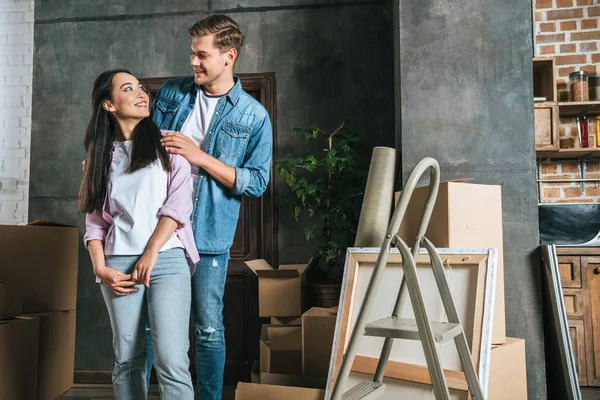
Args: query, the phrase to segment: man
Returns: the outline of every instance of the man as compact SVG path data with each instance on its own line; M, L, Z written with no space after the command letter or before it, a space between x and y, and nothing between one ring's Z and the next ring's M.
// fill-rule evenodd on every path
M242 90L239 78L233 74L233 68L243 45L244 37L237 23L227 16L213 15L203 19L191 27L188 32L192 38L190 61L194 73L193 77L171 79L163 84L152 106L152 117L161 129L170 130L161 140L169 153L182 155L191 163L194 186L193 196L194 208L191 217L195 241L200 257L192 282L192 320L196 338L195 361L197 372L196 399L221 399L225 353L225 342L222 312L224 289L230 248L232 244L239 214L241 196L259 197L265 190L269 180L272 146L271 121L263 106Z

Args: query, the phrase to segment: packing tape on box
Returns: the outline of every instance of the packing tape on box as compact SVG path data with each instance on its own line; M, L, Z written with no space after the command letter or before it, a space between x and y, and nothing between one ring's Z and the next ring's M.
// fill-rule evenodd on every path
M362 205L355 243L355 247L380 247L382 243L390 220L394 195L394 189L396 162L396 149L387 147L375 147L372 155L366 187Z

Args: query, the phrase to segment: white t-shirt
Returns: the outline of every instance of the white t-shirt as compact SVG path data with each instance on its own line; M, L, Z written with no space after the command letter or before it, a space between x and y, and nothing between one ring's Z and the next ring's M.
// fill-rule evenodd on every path
M217 104L222 95L215 96L207 95L202 88L197 88L198 93L196 97L195 103L193 108L183 125L181 129L181 133L189 137L201 148ZM195 189L198 178L199 167L192 164L191 170L193 189Z
M165 202L167 195L167 174L159 160L146 167L131 173L126 172L130 164L132 145L133 141L115 142L115 144L107 187L109 213L114 219L114 227L106 239L105 254L110 255L142 255L159 222L158 212ZM172 248L184 247L175 232L167 241L160 250L161 252Z

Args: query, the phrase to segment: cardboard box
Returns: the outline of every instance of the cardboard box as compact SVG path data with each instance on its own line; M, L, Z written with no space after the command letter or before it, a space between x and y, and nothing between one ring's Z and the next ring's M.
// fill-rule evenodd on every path
M1 398L6 399L32 400L37 399L38 357L38 349L40 326L38 317L29 319L13 319L0 322L0 382Z
M76 311L74 310L27 314L19 318L39 320L39 345L38 386L38 400L54 400L73 386L74 368Z
M4 282L0 281L0 320L9 319L13 318L23 313L23 292L20 284L12 282Z
M525 340L507 337L505 344L493 346L491 351L490 370L488 394L487 400L527 400L527 394L526 364L525 345Z
M270 325L266 324L262 326L260 348L260 372L281 374L300 375L302 372L302 331L300 326Z
M314 307L302 315L302 372L304 376L327 377L329 369L337 316L337 307L329 308L324 308Z
M251 373L251 383L257 383L269 385L288 386L301 387L319 389L325 389L327 381L327 377L317 377L297 375L276 374L260 372L260 366L258 361L255 361Z
M501 187L497 185L487 185L453 182L441 182L438 195L427 231L425 236L438 248L498 248L498 266L497 270L492 339L493 344L503 344L506 337L505 318L502 219ZM398 234L408 245L413 247L422 212L428 193L428 186L415 189ZM400 192L396 192L396 204L399 197Z
M246 262L247 266L258 276L259 298L259 317L297 317L301 316L304 309L305 297L303 294L303 288L305 280L305 274L308 268L308 264L281 265L277 270L273 269L264 259L260 259Z
M24 313L76 309L79 238L79 227L63 226L37 222L26 225L0 225L0 276L3 280L21 283L23 290L23 309Z
M325 394L324 390L318 389L270 385L269 385L239 382L236 389L235 399L238 400L323 400Z
M302 323L302 317L271 317L270 322L271 320L271 325L301 325Z

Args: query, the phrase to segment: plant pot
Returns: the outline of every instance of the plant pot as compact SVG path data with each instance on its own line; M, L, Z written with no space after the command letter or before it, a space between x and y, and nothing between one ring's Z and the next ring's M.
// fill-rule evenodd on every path
M310 284L310 303L312 307L319 307L326 308L337 307L339 303L340 294L341 290L341 283L331 284L315 283Z

